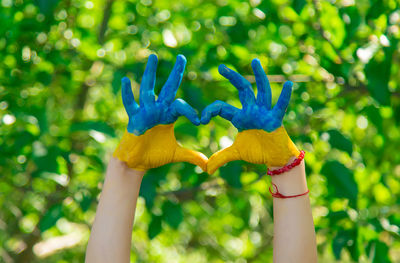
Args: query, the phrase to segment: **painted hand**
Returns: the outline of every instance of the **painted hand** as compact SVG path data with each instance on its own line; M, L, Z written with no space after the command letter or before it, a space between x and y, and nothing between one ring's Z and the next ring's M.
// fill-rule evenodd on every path
M212 117L219 115L228 120L240 131L231 147L219 151L211 156L208 162L207 167L208 173L212 174L221 166L228 162L235 160L243 160L253 163L266 164L270 167L278 167L286 165L291 158L299 155L299 151L289 137L282 125L282 121L289 103L291 95L293 83L289 81L285 82L281 93L276 105L272 109L271 104L271 88L267 77L258 59L252 60L252 66L255 76L258 92L256 99L250 83L238 73L228 68L224 65L220 65L218 69L220 74L229 80L239 91L239 98L243 107L240 109L221 101L216 101L205 108L202 113L201 120L201 124L208 124Z
M115 151L113 156L127 163L128 167L140 170L145 170L161 166L168 163L175 162L188 162L199 166L206 172L207 157L201 153L181 147L177 142L174 133L174 123L178 117L182 115L189 119L195 125L199 125L200 121L194 109L182 99L175 99L177 90L181 82L186 63L186 59L183 55L179 55L170 75L159 95L157 101L155 98L154 89L156 77L157 59L156 55L150 55L147 64L140 88L140 106L135 102L133 93L132 93L130 80L125 76L122 80L122 98L124 106L129 117L129 123L126 131L122 138L120 143Z

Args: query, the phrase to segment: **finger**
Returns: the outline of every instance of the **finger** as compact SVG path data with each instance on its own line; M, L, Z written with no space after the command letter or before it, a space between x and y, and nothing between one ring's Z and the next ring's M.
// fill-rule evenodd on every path
M239 93L239 98L241 102L244 107L250 104L254 104L255 102L255 97L250 82L248 81L242 76L238 73L226 67L225 65L221 64L218 68L219 73L226 78L238 89Z
M289 103L292 91L293 82L289 81L286 81L283 86L283 88L279 97L276 105L275 105L273 110L277 113L277 116L282 120L285 113Z
M206 107L202 112L201 121L202 124L207 124L210 122L211 118L216 116L219 115L223 118L228 120L231 121L234 116L240 112L241 111L237 108L229 104L222 101L216 101Z
M271 89L269 81L263 69L259 59L253 59L252 64L253 71L255 75L256 82L258 91L257 94L257 104L261 106L262 105L266 105L267 109L271 109Z
M213 154L208 161L207 166L207 171L209 174L213 174L218 168L231 161L238 160L240 159L240 155L235 146L234 147L233 145L229 147L221 150Z
M174 157L173 162L186 162L191 163L200 167L201 167L202 170L206 172L207 170L207 166L208 158L203 154L199 152L187 149L180 146L179 145L176 149Z
M171 103L175 98L178 89L182 79L185 68L186 62L186 58L182 55L178 55L177 58L176 62L172 71L170 74L168 79L162 89L159 95L158 100L158 101L166 103Z
M200 124L200 120L197 113L188 103L181 99L176 99L171 105L171 112L172 116L176 119L180 116L184 116L192 122L196 126Z
M131 83L128 77L123 77L121 81L122 83L122 90L121 95L122 93L122 98L123 104L128 115L128 116L132 116L133 115L138 111L139 107L135 100L134 101L134 96L131 87Z
M156 77L156 72L157 64L158 60L156 55L152 54L151 54L148 59L148 60L144 74L141 82L140 91L140 99L139 97L140 105L142 106L153 103L155 100L154 89Z

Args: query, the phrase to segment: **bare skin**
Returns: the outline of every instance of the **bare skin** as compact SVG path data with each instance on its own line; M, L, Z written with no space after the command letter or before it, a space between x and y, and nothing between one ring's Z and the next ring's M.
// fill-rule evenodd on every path
M132 232L137 200L144 172L131 169L126 166L126 164L112 157L109 163L104 184L92 229L86 253L86 258L85 262L90 263L94 262L98 263L107 262L130 262L130 253Z
M273 263L289 263L293 262L302 263L308 263L317 262L317 256L315 232L310 203L309 194L289 199L273 198L274 218ZM306 181L304 161L301 164L282 174L272 176L272 181L277 187L280 193L286 196L295 195L304 193L308 190Z
M131 169L117 159L111 158L107 171L103 190L101 196L86 253L86 263L119 262L129 262L131 243L131 237L137 200L144 172ZM273 202L274 208L274 222L273 261L277 263L289 263L293 262L300 263L317 262L317 256L314 225L310 207L309 195L286 199L274 198ZM303 161L300 165L287 172L272 177L272 181L278 188L280 193L284 195L296 195L307 191L304 163Z

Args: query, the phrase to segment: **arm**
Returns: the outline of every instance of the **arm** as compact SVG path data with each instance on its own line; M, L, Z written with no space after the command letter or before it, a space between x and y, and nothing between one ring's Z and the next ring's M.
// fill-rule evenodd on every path
M287 199L273 198L274 224L274 229L273 252L274 262L278 263L283 262L291 262L306 263L317 262L317 256L315 234L314 226L309 198L308 194L306 195ZM286 196L304 193L308 190L305 174L304 159L300 164L287 172L277 175L272 176L272 181L276 186L280 193Z
M131 237L136 204L142 179L144 172L131 169L124 163L115 158L111 158L107 170L104 184L91 233L86 253L86 263L96 262L98 263L105 262L129 262L130 257Z
M269 81L258 59L253 59L252 64L258 92L256 97L249 82L238 73L223 65L219 65L219 72L231 82L239 91L239 97L243 109L238 109L224 102L217 101L206 107L202 113L201 122L206 125L212 117L218 115L230 121L239 131L234 143L230 146L212 155L207 165L208 172L212 173L227 162L235 160L242 160L252 163L265 164L269 167L283 167L301 154L290 138L282 124L283 119L290 100L293 84L289 81L284 83L282 91L275 106L271 106L271 91ZM308 262L317 262L315 234L310 205L308 195L284 199L274 197L274 262ZM303 161L301 164L284 173L272 176L272 182L282 195L288 196L306 193L307 189Z
M111 262L129 262L132 230L137 198L144 171L161 166L168 163L185 161L199 166L206 171L207 158L201 153L181 147L175 139L174 130L174 123L180 115L185 115L193 124L198 125L200 121L194 109L181 99L175 99L176 92L180 84L185 66L186 60L182 55L178 56L177 61L168 79L156 100L154 92L155 75L158 58L154 55L150 55L140 87L140 106L136 103L131 88L130 80L126 77L122 79L122 100L129 117L129 125L112 157L107 170L105 181L87 249L86 263Z

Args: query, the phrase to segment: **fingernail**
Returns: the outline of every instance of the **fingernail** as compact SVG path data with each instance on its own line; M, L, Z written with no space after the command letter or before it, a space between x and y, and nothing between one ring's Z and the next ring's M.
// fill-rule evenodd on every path
M177 56L177 60L184 60L182 61L186 62L186 57L184 55L180 54Z
M223 75L223 74L228 72L228 68L223 64L221 64L218 66L218 70L221 75Z
M129 83L130 81L130 79L129 78L125 76L125 77L122 78L121 81L123 84Z
M252 65L253 67L257 65L259 62L261 64L260 60L258 58L254 58L252 61Z
M200 120L201 119L198 118L194 119L193 124L197 125L196 126L200 125Z
M158 61L157 55L153 54L150 54L148 58L149 62L150 60L153 61Z
M286 81L284 84L284 88L291 88L293 86L293 82L291 81Z

